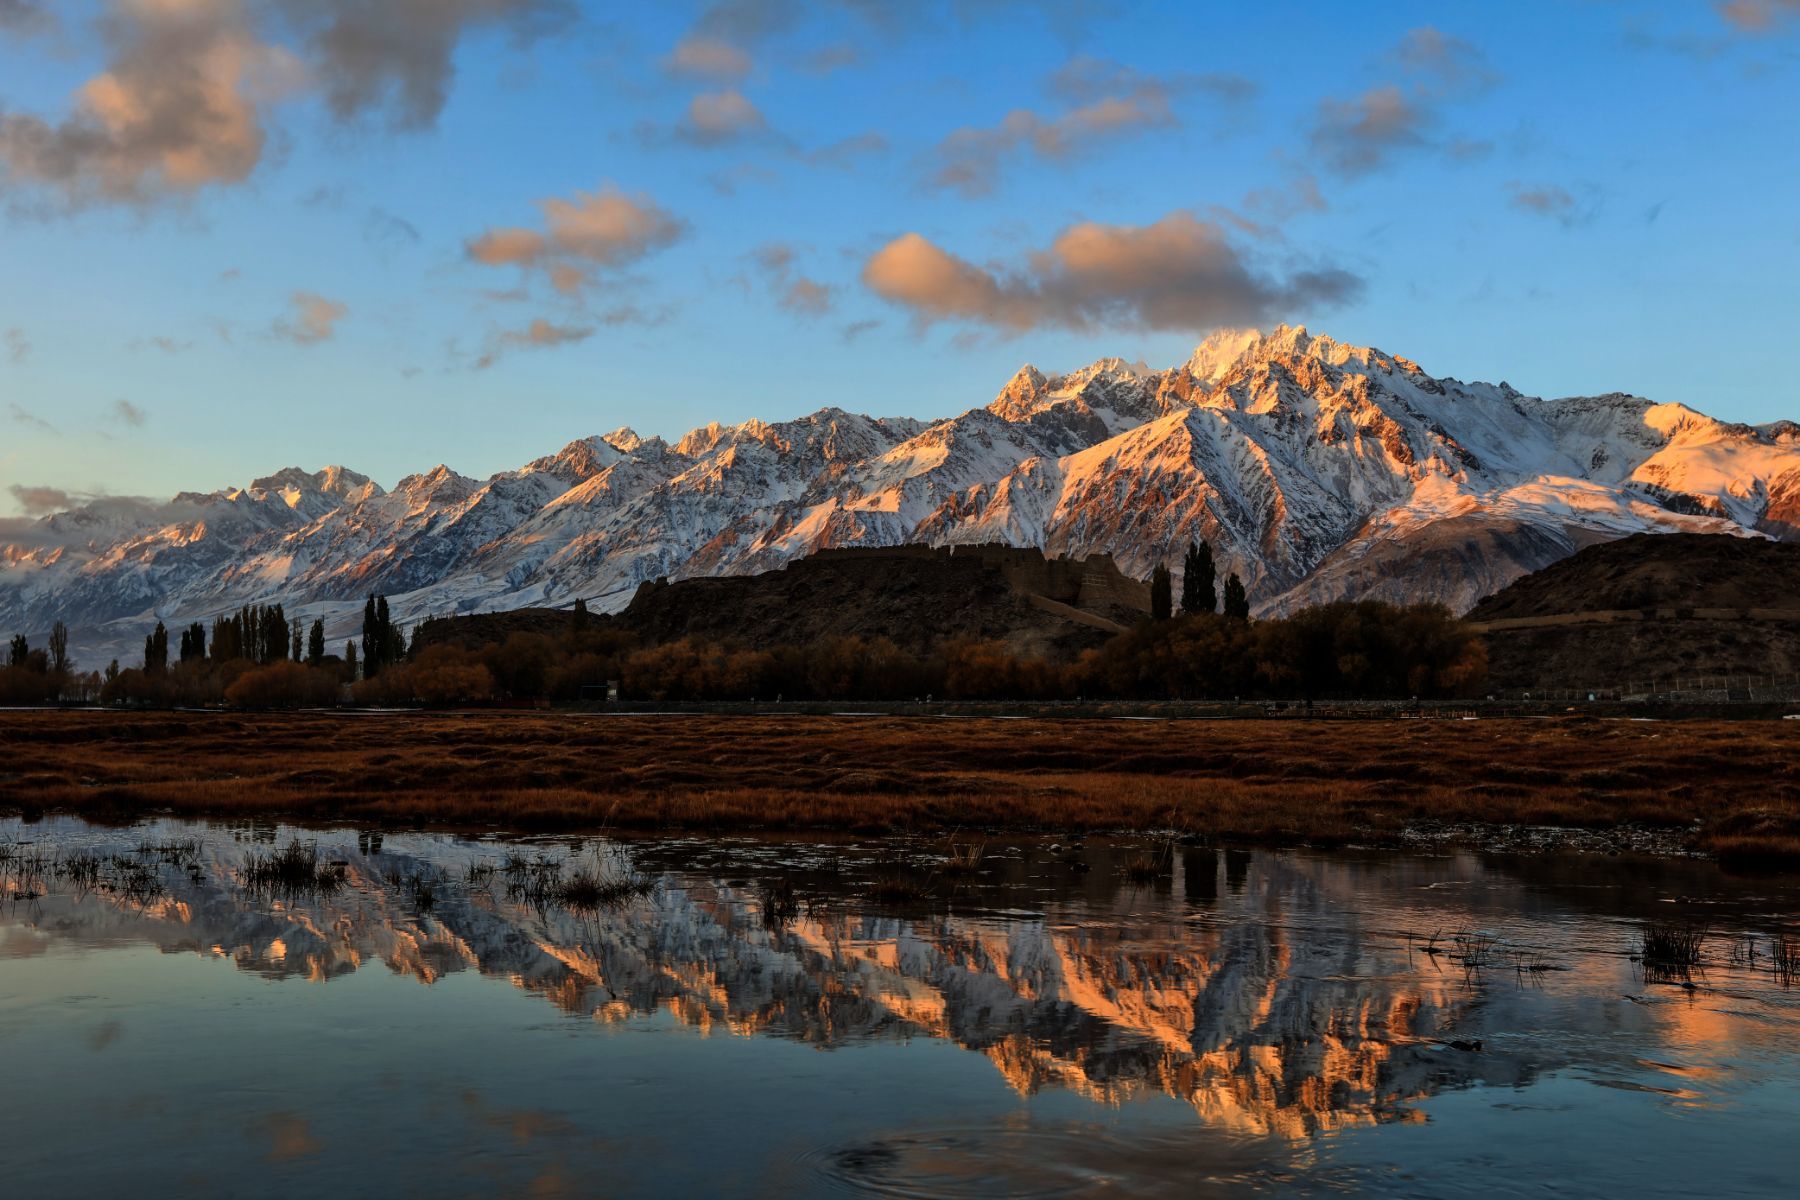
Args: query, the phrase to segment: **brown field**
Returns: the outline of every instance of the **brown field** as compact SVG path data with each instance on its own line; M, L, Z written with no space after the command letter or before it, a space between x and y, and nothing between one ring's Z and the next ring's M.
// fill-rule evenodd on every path
M1627 825L1683 830L1682 842L1741 862L1800 863L1800 722L1633 722L1590 719L1161 721L535 714L250 714L0 713L0 808L73 812L111 821L158 813L200 817L283 816L310 820L522 829L836 829L861 831L949 829L1175 830L1227 840L1326 843L1395 836L1410 828L1469 822L1602 828Z

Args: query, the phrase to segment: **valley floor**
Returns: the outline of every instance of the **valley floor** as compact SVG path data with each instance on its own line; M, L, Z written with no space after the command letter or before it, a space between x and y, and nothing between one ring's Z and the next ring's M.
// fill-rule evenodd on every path
M897 830L1169 830L1207 840L1286 844L1432 840L1700 852L1747 864L1800 866L1800 721L1632 721L1597 719L1147 721L537 713L134 713L0 711L0 811L65 811L108 821L158 814L224 818L271 818L525 830L683 829L892 831Z

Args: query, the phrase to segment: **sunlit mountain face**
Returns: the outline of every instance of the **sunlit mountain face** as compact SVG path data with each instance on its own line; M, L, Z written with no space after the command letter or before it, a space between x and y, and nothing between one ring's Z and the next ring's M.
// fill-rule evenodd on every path
M1185 361L1161 371L1111 358L1061 376L1023 367L991 403L935 422L865 416L830 406L794 420L701 426L672 445L621 428L481 481L440 466L382 489L354 471L289 469L242 487L127 509L99 501L0 535L0 625L35 632L65 620L83 654L129 654L158 618L173 626L266 601L326 622L332 639L355 634L367 594L388 593L397 619L542 605L622 609L646 580L760 573L822 550L848 546L1010 544L1078 558L1105 552L1139 579L1160 563L1179 568L1186 545L1206 540L1226 571L1239 572L1259 613L1348 598L1444 603L1458 610L1587 544L1643 532L1700 532L1790 539L1800 527L1800 426L1729 424L1684 406L1619 394L1542 401L1501 385L1434 376L1400 355L1286 326L1212 335Z
M493 842L445 836L164 823L120 831L55 821L0 830L1 1046L73 1025L107 1028L81 1011L34 1008L68 981L105 997L127 1034L180 995L197 1009L229 996L214 1038L224 1047L251 1010L264 1025L253 1037L316 1039L329 1058L334 1028L380 1030L378 1055L408 1061L422 1022L526 1028L525 1045L579 1054L600 1077L621 1069L645 1039L726 1071L745 1065L734 1044L763 1044L738 1120L755 1126L757 1088L774 1103L821 1070L854 1093L892 1075L941 1090L938 1108L1011 1106L1026 1125L1048 1113L1155 1130L1298 1169L1344 1136L1362 1153L1385 1126L1426 1124L1450 1095L1483 1105L1599 1083L1652 1119L1660 1104L1755 1107L1722 1064L1773 1052L1760 1070L1791 1081L1797 1064L1787 1046L1800 1012L1765 963L1718 961L1703 979L1659 979L1631 960L1642 918L1663 897L1718 879L1709 864L1665 862L1604 869L1543 860L1222 851L1198 846L1025 842L983 847L978 868L958 871L944 842L882 847L745 840ZM1766 938L1767 889L1723 885L1712 925ZM190 1047L189 1072L229 1074L203 1042ZM283 877L274 866L296 845L309 866ZM653 1069L643 1099L664 1102ZM826 1053L797 1061L779 1045ZM897 1162L926 1151L907 1142Z

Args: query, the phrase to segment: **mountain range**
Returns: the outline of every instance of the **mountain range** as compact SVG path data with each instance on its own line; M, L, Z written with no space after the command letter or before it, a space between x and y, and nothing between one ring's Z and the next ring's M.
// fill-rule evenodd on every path
M703 426L672 443L625 429L573 441L555 453L481 481L441 465L386 489L348 468L284 469L241 488L178 495L166 503L103 499L29 523L0 545L0 630L40 633L62 619L78 652L131 654L151 623L202 620L251 602L278 602L307 619L323 617L333 638L355 633L365 595L386 593L397 619L587 601L596 611L620 610L644 580L762 572L825 548L862 545L1010 543L1065 557L1110 552L1125 572L1145 577L1159 561L1178 571L1186 543L1205 538L1225 571L1240 573L1259 614L1348 597L1441 602L1461 612L1515 578L1591 544L1640 532L1708 532L1800 540L1800 426L1789 420L1756 426L1717 421L1685 406L1621 394L1541 400L1498 385L1431 376L1409 359L1288 326L1215 334L1166 371L1109 358L1062 376L1023 367L988 405L933 422L824 409L790 421Z

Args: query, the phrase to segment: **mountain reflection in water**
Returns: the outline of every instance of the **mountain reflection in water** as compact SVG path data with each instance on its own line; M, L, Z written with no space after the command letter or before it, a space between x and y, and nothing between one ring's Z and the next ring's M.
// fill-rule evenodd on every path
M1396 1122L1425 1123L1435 1097L1482 1085L1530 1097L1538 1080L1567 1074L1667 1106L1729 1106L1746 1072L1717 1064L1755 1056L1793 1092L1793 997L1753 961L1724 962L1725 930L1770 934L1794 915L1793 895L1771 884L1730 883L1705 863L1249 852L1171 846L1154 870L1127 871L1131 845L1022 842L988 846L979 871L954 873L940 843L818 844L747 839L477 841L447 836L166 823L116 831L55 820L0 828L0 971L17 979L57 953L115 954L141 947L223 961L283 986L345 987L374 968L430 986L467 975L506 983L606 1032L679 1030L840 1050L930 1039L984 1057L1022 1105L1065 1094L1112 1122L1166 1097L1190 1110L1189 1128L1236 1148L1261 1146L1247 1177L1294 1184L1327 1135ZM904 1167L916 1195L941 1190L924 1175L968 1154L979 1182L983 1154L930 1132L850 1142L828 1154L815 1184L876 1185ZM1694 987L1647 984L1631 957L1642 919L1702 893L1721 951ZM294 841L317 847L320 878L300 886L252 887L253 864ZM305 1162L322 1144L303 1114L273 1112L270 1156ZM579 901L536 884L546 875L639 883ZM43 1009L0 1027L0 1051L56 1015ZM1056 1175L1061 1184L1117 1177L1117 1161ZM925 1107L954 1122L956 1081ZM579 1126L578 1113L537 1115L547 1129ZM1183 1158L1167 1146L1138 1150L1143 1163ZM1018 1169L1048 1169L1026 1141ZM910 902L871 904L872 890ZM108 1038L131 1037L127 1014ZM1160 1137L1181 1137L1162 1114Z

